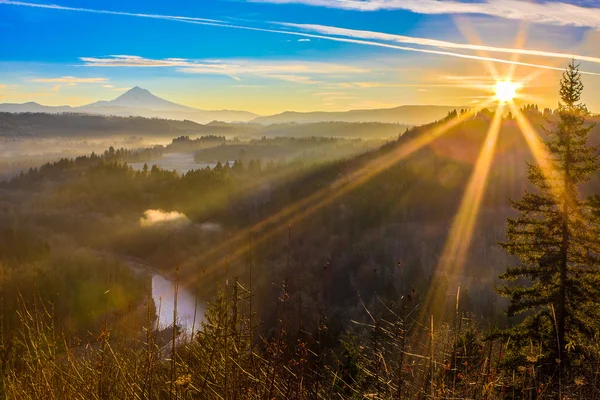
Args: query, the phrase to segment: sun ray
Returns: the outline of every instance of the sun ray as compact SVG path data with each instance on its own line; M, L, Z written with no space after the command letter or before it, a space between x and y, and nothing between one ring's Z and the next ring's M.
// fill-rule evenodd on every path
M504 109L504 105L500 105L495 113L484 143L476 163L456 217L450 231L449 239L442 253L441 265L451 266L451 268L444 267L441 271L448 271L452 273L459 269L464 262L465 256L472 238L476 219L479 211L487 183L487 180L494 156L502 122L502 116Z
M502 122L504 106L500 104L495 113L484 143L460 205L459 210L451 228L449 236L440 260L440 268L436 268L438 272L447 272L453 274L462 268L471 240L476 220L485 190L490 169L494 156L496 146Z
M514 47L517 49L523 49L525 44L527 33L527 23L523 20L519 25L519 29L515 38L515 43ZM512 56L512 61L516 63L509 65L507 75L508 79L514 79L517 65L516 62L520 61L520 54L516 52Z
M443 251L433 272L432 282L422 304L422 308L419 316L415 336L417 338L423 337L428 328L427 320L433 315L442 311L436 303L436 299L445 297L446 293L439 293L440 289L460 287L460 275L465 264L466 258L472 239L477 219L487 184L489 172L491 167L503 119L504 104L499 103L494 115L492 121L464 194L448 235ZM441 276L449 280L447 285L439 285ZM424 376L418 376L417 379L423 382Z
M254 225L239 232L231 239L203 254L202 259L209 259L233 248L233 250L229 255L231 260L238 259L247 254L250 249L248 238L253 233L260 233L259 237L254 240L254 245L259 245L287 229L288 225L293 225L315 213L319 210L345 194L357 188L375 176L424 147L444 134L449 130L471 117L491 103L489 100L457 117L443 123L427 132L423 133L392 151L367 162L356 170L344 177L338 179L331 185L289 206ZM220 270L224 263L224 259L223 259L207 267L205 273L210 274Z
M510 107L513 114L536 162L540 167L547 180L552 180L556 177L553 165L551 164L549 155L543 142L535 130L520 109L515 104L510 104Z
M462 271L471 242L475 226L487 184L490 168L493 160L497 142L501 128L503 117L504 105L500 104L495 113L472 174L469 180L456 216L453 222L442 253L434 271L435 276L445 276L456 280ZM433 305L432 300L436 297L431 289L426 296L423 310L427 313L431 313Z
M468 41L472 44L481 46L483 44L478 35L476 31L472 27L466 17L455 17L455 24L459 30ZM497 81L500 75L496 66L489 58L489 53L483 50L476 50L475 53L480 56L483 64L488 70L491 76Z
M551 192L558 202L562 201L562 189L554 183L561 180L552 162L550 155L543 141L521 110L511 103L511 110L531 152L545 179Z

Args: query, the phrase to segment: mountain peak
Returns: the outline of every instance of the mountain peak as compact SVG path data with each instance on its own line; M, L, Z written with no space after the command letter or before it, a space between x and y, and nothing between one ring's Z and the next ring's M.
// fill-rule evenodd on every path
M192 110L191 108L168 101L153 94L148 90L137 86L135 86L115 99L110 101L103 101L88 105L92 107L124 107L140 109L149 109L157 111L175 110L186 111Z
M115 101L119 99L129 98L134 99L160 99L154 95L148 90L142 88L138 86L135 86L124 93L114 100Z
M152 95L152 94L149 90L142 88L138 86L135 86L127 91L125 94L130 93L148 94Z

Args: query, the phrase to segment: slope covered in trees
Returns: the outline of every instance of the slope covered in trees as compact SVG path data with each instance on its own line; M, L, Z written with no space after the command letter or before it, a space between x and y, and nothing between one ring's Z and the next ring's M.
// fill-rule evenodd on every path
M154 118L108 116L88 114L65 113L61 114L31 113L0 113L0 137L87 137L92 138L118 136L128 137L134 135L150 138L156 137L171 138L182 135L225 135L231 138L236 137L255 138L265 136L271 137L278 136L309 137L313 136L332 137L367 138L377 139L395 137L411 125L392 123L360 123L336 122L305 124L290 123L269 125L215 122L204 125L195 122Z

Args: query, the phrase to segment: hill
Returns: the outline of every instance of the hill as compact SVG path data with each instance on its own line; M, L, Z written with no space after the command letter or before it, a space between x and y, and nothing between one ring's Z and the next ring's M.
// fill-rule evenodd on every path
M45 113L14 113L0 112L0 137L99 137L122 136L165 137L169 139L183 135L199 136L209 134L245 138L288 136L293 137L308 137L317 136L378 139L383 138L394 138L407 129L407 125L372 123L344 123L340 122L309 124L279 124L268 126L253 124L214 122L204 125L188 120L173 120L132 116L126 117L70 113L53 114Z
M122 117L68 113L57 114L39 113L14 113L0 112L0 136L9 137L102 137L140 135L149 137L158 136L167 136L172 137L184 134L203 134L211 129L191 121L183 121L160 119L152 119L140 117Z
M450 112L454 110L468 107L430 106L419 106L407 105L394 108L384 109L353 110L344 112L309 112L305 113L297 112L286 112L270 116L255 118L252 122L256 123L267 124L288 123L292 122L299 123L312 123L336 121L339 122L368 122L391 123L399 123L409 125L423 125L440 119L444 117Z

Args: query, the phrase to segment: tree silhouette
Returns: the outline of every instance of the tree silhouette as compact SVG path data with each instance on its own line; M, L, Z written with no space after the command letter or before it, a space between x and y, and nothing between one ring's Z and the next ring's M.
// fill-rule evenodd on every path
M506 271L500 278L508 282L498 289L500 294L509 298L508 316L526 314L522 322L501 333L510 337L516 351L507 360L507 366L542 366L549 377L557 370L565 371L564 366L578 360L581 354L591 351L594 334L598 333L598 306L600 302L600 275L597 240L594 236L597 226L586 202L580 199L578 188L599 169L597 149L586 144L591 127L586 125L587 108L580 102L583 86L577 64L572 61L561 79L560 102L556 120L548 131L545 146L552 171L545 171L538 165L528 165L528 180L538 189L534 192L526 192L521 200L511 203L520 214L517 218L508 218L506 242L501 244L509 253L518 257L521 262L519 266L508 266Z

